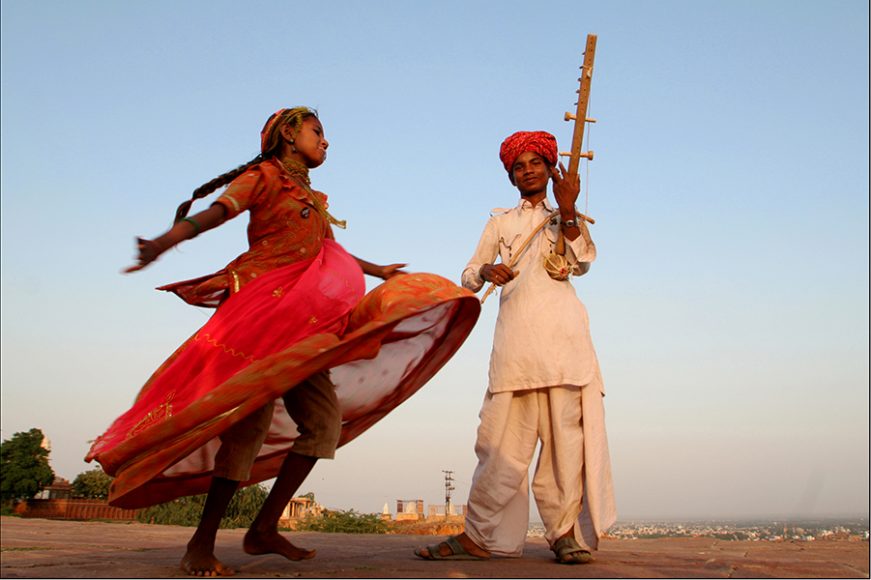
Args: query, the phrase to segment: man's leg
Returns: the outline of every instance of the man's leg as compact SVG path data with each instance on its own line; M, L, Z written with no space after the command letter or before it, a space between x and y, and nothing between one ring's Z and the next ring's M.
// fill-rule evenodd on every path
M507 556L518 556L522 554L528 526L528 470L538 440L536 402L534 391L487 394L480 415L481 421L475 448L479 461L475 471L469 497L465 533L472 542L488 551Z
M583 493L583 432L580 387L550 387L539 392L540 428L542 444L532 486L537 505L545 527L545 536L552 547L562 537L573 537L581 541L576 529Z

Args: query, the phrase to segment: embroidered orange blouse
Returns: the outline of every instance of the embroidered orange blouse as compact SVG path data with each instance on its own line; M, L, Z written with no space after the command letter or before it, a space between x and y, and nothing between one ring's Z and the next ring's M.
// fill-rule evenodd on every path
M312 195L319 196L323 208L328 207L326 195L310 189L297 179L289 174L272 158L250 168L230 184L226 190L215 202L225 206L227 219L232 219L247 209L251 213L247 233L249 249L216 273L159 287L158 289L173 292L189 304L207 307L216 307L231 294L239 291L247 282L268 271L316 256L320 250L324 239L334 239L331 227L323 215L317 210Z

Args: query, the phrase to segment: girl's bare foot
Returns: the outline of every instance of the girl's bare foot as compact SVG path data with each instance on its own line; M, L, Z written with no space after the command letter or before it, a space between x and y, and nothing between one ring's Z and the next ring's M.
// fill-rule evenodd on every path
M246 553L253 555L272 553L281 555L292 561L298 561L313 558L316 554L316 550L309 550L296 547L290 542L277 532L256 532L250 529L246 534L243 541L243 548Z
M231 576L235 574L234 570L226 566L222 563L209 551L201 551L189 546L187 551L182 560L180 566L183 572L192 576L204 576L208 577L221 576Z

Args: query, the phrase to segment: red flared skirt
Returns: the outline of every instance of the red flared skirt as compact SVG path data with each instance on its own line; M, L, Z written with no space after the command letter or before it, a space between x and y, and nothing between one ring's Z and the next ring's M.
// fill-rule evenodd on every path
M397 275L366 294L362 273L355 260L334 241L327 240L316 258L280 268L254 280L224 302L206 324L163 363L142 388L132 408L115 420L106 432L95 441L85 460L97 460L108 474L115 476L110 493L110 504L130 508L141 507L208 490L220 433L315 373L330 369L342 412L341 446L355 438L416 392L449 360L468 336L480 312L479 300L470 292L433 273ZM283 405L275 405L270 431L256 459L248 485L274 477L298 432Z

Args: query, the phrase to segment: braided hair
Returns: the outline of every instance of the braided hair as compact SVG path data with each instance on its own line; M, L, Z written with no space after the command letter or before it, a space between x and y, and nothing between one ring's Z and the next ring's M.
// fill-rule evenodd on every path
M261 132L261 153L248 162L218 176L196 188L189 199L180 204L175 213L174 223L180 222L187 216L194 201L205 197L221 187L227 185L251 167L265 160L276 156L280 151L282 142L281 133L281 128L289 124L293 130L298 130L306 118L317 117L317 112L307 107L296 107L288 109L281 109L268 118Z

